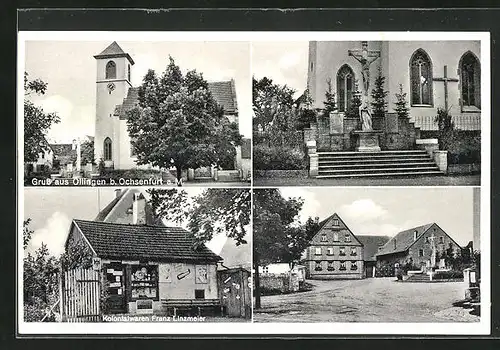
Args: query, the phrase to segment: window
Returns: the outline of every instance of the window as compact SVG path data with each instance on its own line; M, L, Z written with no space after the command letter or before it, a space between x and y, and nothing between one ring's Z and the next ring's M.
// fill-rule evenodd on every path
M419 48L413 55L410 61L410 76L411 98L411 105L432 105L431 95L432 97L432 65L429 57L425 51Z
M205 290L201 289L196 289L195 292L195 299L205 299Z
M333 261L328 261L327 270L329 271L333 271L335 270L334 267Z
M112 142L110 138L108 136L104 141L104 160L112 160Z
M315 264L315 271L322 271L321 261L316 261Z
M444 237L442 236L439 237L439 242L440 244L444 244Z
M337 74L337 83L338 101L338 105L339 111L344 112L348 111L351 104L352 96L354 88L354 74L351 68L347 65L343 65L339 70Z
M263 273L265 274L269 273L269 267L267 266L266 265L263 269Z
M321 247L316 247L315 250L315 255L320 255L322 254L322 250Z
M334 251L333 247L328 247L327 250L327 255L334 255Z
M350 255L352 256L356 256L357 255L357 251L356 247L351 247L351 251Z
M338 219L334 219L332 225L338 227L339 225L339 220Z
M357 263L356 261L352 261L351 264L351 265L350 269L353 270L357 270L358 268Z
M131 72L130 63L128 66L128 80L130 83L131 77Z
M351 242L351 238L350 234L346 233L345 236L345 242Z
M424 250L423 249L419 249L419 257L423 257L424 255Z
M326 234L322 234L321 237L321 242L326 242L327 241L327 237Z
M345 256L346 255L345 252L345 247L340 247L339 251L339 255L341 256Z
M480 64L478 59L473 53L469 51L462 56L459 66L460 72L461 101L463 107L470 107L472 106L480 108L480 89L481 85L480 76Z
M334 242L338 242L339 240L339 238L338 233L334 232L336 233L333 233L333 240Z
M116 79L116 65L114 61L109 61L106 66L106 70L105 79Z
M430 243L430 241L429 237L425 237L425 243Z
M131 295L132 299L158 299L158 266L152 265L132 265L131 270L131 275L130 279L131 287Z
M339 270L346 270L346 265L345 261L340 261L340 265Z

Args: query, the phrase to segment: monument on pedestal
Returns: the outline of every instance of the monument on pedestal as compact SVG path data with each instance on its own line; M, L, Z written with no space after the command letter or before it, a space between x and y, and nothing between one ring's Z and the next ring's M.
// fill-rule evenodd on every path
M381 130L373 130L372 123L372 118L370 110L369 92L370 74L369 70L370 64L380 57L380 51L372 50L368 50L368 41L362 41L362 50L348 50L348 54L356 59L362 66L362 77L363 81L362 88L362 92L356 91L354 95L360 98L361 104L359 108L359 115L361 122L361 130L352 131L357 137L356 151L363 152L376 152L381 150L379 144L379 135L383 133Z

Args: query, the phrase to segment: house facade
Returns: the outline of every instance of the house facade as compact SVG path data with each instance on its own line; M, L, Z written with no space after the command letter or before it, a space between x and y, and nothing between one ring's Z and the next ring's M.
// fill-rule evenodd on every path
M313 279L360 279L364 277L363 245L336 213L331 216L320 223L320 229L311 240L310 246L307 248L306 253L305 265L308 278Z
M131 140L127 128L127 112L135 107L138 103L139 87L133 87L131 81L131 72L135 63L131 56L122 50L118 43L114 42L99 54L94 56L96 60L96 113L95 136L95 155L97 163L102 159L106 167L117 169L151 168L151 165L136 165L137 158L131 145ZM225 116L232 122L239 124L238 111L234 79L229 81L209 82L208 87L217 103L223 107ZM234 165L242 167L241 148Z
M426 270L436 266L442 268L446 267L442 259L436 259L436 253L441 253L450 248L455 252L460 251L461 247L457 242L440 227L435 223L429 223L429 224L416 227L400 232L388 241L376 254L377 267L387 264L393 265L399 263L400 265L411 264L418 269Z
M369 71L369 87L370 92L380 71L385 80L384 88L388 93L388 113L394 112L395 95L402 85L402 92L407 94L410 118L416 128L423 130L438 130L435 120L438 106L449 110L456 128L463 130L480 130L481 106L481 54L479 41L367 41L368 56L372 61ZM307 87L312 98L314 107L322 108L329 82L336 97L337 107L341 114L349 110L352 98L357 82L361 91L362 78L361 65L348 51L359 51L362 47L361 41L332 41L326 42L314 41L309 43L308 74Z

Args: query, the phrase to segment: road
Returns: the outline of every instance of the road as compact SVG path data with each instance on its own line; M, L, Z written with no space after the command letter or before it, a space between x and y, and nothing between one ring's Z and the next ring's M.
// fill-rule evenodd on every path
M479 317L470 315L468 310L452 306L453 302L463 299L464 295L463 283L459 282L435 283L407 283L395 282L393 278L372 278L360 280L326 281L307 281L315 286L312 291L284 295L264 296L261 300L261 309L254 311L254 322L470 322L479 321Z

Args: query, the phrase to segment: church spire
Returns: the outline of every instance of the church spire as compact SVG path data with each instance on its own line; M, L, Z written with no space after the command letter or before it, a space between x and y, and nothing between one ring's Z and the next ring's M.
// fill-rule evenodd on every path
M94 55L94 58L99 59L107 58L126 57L133 66L134 62L130 55L128 53L124 52L122 48L120 47L116 41L113 41L110 45L103 50L100 54L96 55Z

